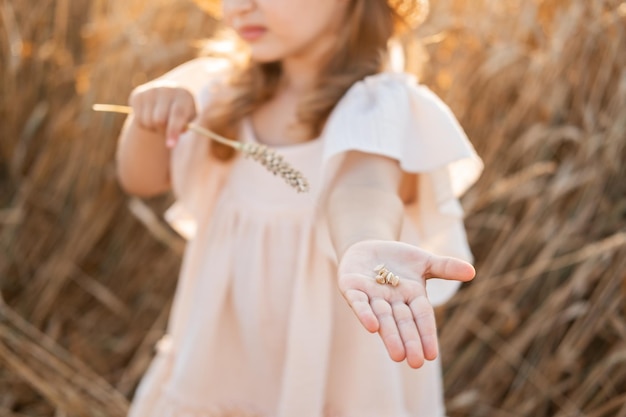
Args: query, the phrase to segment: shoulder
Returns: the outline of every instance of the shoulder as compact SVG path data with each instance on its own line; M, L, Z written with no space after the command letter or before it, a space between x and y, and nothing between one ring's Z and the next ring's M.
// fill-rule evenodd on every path
M326 126L351 124L358 120L369 125L382 126L395 125L395 131L399 128L414 128L416 123L425 128L436 126L448 125L460 130L456 117L446 103L437 95L425 85L420 83L414 75L402 72L382 72L364 78L353 84L339 101L331 113Z
M348 103L355 104L361 104L363 108L373 104L378 104L382 101L396 100L401 99L414 92L418 87L417 79L411 74L396 72L384 72L368 76L352 85L338 104L338 106L344 106Z
M331 114L324 128L325 145L324 154L327 158L348 150L359 150L363 152L373 153L399 160L406 171L413 173L431 171L459 160L477 161L475 152L463 129L449 107L435 94L410 74L385 72L370 76L354 84L339 102Z
M451 114L450 110L444 102L426 86L420 83L414 75L402 72L383 72L366 77L354 83L339 101L331 113L329 122L351 119L357 117L362 120L367 117L376 122L394 122L402 121L406 122L414 118L417 114L433 112Z
M420 84L415 76L402 72L382 72L367 77L354 83L339 101L331 113L326 125L327 129L334 130L340 124L344 129L355 124L366 125L374 129L378 133L382 134L384 128L393 127L392 132L407 128L407 124L415 120L416 116L434 109L448 111L442 101L426 87Z

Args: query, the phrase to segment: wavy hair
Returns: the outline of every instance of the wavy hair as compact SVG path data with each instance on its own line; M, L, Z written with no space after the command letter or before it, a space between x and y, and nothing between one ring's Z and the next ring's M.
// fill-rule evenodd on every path
M407 25L390 5L385 0L352 0L346 12L345 21L334 50L322 67L315 88L302 99L297 110L298 121L306 130L308 139L314 139L320 135L326 122L334 107L352 85L365 77L382 71L388 60L388 43L395 33ZM240 121L273 97L278 88L282 72L280 62L258 63L248 59L236 69L230 80L231 93L217 105L211 107L205 117L205 121L211 129L227 137L236 137L237 129ZM222 160L229 160L234 153L232 148L213 142L211 148L212 155Z

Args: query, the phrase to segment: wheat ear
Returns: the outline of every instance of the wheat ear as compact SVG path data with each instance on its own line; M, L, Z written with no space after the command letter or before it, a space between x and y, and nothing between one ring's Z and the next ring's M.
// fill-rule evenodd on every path
M193 123L188 123L187 129L242 152L244 156L249 157L258 162L274 175L278 175L285 180L285 182L297 190L297 192L308 192L309 186L305 177L298 171L293 168L278 154L266 146L252 143L243 143L223 137L205 128ZM132 114L132 109L128 106L105 104L93 104L93 111L106 112L111 112L127 114Z

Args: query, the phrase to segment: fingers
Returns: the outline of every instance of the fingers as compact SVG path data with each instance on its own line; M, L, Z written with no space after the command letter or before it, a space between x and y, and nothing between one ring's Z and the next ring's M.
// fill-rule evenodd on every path
M147 119L147 121L151 127L159 131L164 131L167 126L169 117L170 109L172 105L172 100L158 100L158 98L152 106L152 114L150 115L151 119ZM148 108L149 111L149 105Z
M418 331L423 355L425 360L435 360L438 354L438 344L437 331L434 311L432 306L426 296L418 296L407 306L410 310L411 316L415 323Z
M383 299L375 299L370 303L379 323L379 334L391 358L395 361L399 362L406 359L410 367L417 369L424 365L425 360L435 360L438 354L438 346L436 326L434 312L426 297L421 296L412 301L410 306L403 302L390 303Z
M349 305L354 312L361 323L369 332L373 333L379 330L379 322L371 307L367 294L359 290L349 290L344 293L344 297L348 302Z
M376 298L371 301L371 307L379 322L379 334L384 343L391 358L395 361L399 362L405 359L406 355L404 345L398 329L391 305L385 300L381 298Z
M345 298L363 326L370 332L378 332L392 360L400 362L406 359L409 366L416 369L421 367L426 360L434 360L437 355L437 348L436 329L434 319L434 314L426 297L421 296L410 306L403 302L397 302L392 305L383 298L376 298L370 301L366 293L359 290L349 290L344 293Z
M342 280L340 287L342 294L361 323L370 333L378 332L391 359L397 362L406 360L410 367L417 369L424 365L426 360L435 360L438 354L438 345L436 325L434 311L425 293L423 284L412 281L406 281L398 287L382 286L370 278L366 280Z
M392 304L393 313L398 330L404 346L405 354L408 364L413 368L420 368L424 363L424 351L422 347L422 344L414 316L409 306L402 302Z
M188 102L174 102L171 107L169 114L169 118L167 125L166 137L168 146L172 146L177 142L178 138L187 128L187 124L196 116L195 107Z
M430 255L427 262L424 274L424 278L440 278L450 280L456 280L464 282L472 280L476 273L474 267L469 263L456 258L448 257L443 257L434 255Z
M195 102L191 93L184 88L169 86L154 86L146 85L135 89L128 100L133 109L134 121L144 129L164 134L169 147L174 145L181 133L185 131L189 122L196 117Z

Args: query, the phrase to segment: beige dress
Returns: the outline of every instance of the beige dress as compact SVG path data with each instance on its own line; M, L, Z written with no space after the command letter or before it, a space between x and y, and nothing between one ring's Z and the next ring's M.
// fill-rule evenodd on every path
M398 160L405 171L419 174L418 204L408 206L401 239L436 253L470 259L458 196L476 180L483 166L451 112L435 95L404 73L381 73L356 83L336 106L320 138L307 143L274 148L307 177L312 187L308 194L300 194L252 160L240 156L227 165L208 158L207 140L190 134L183 135L172 154L171 169L176 203L165 215L172 225L189 238L166 334L157 345L157 354L136 391L129 417L213 417L236 416L289 417L438 417L445 416L440 361L429 362L417 371L390 359L379 336L365 331L338 292L336 284L336 263L321 210L325 195L346 150L356 150L385 155ZM198 92L200 107L210 102L210 88L200 89L218 73L212 60L195 60L165 76L185 83ZM428 284L428 296L435 306L444 302L457 290L458 283L432 279ZM256 141L249 121L241 123L240 141Z

